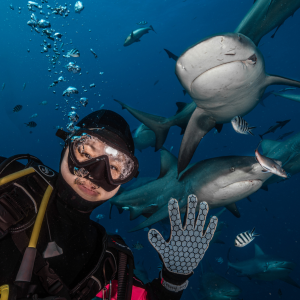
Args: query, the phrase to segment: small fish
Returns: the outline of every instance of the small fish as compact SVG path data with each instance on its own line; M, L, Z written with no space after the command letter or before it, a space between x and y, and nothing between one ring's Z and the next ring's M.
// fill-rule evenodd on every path
M29 127L31 127L32 128L37 126L37 123L33 122L35 121L31 121L28 123L23 123L25 124Z
M254 135L251 130L257 127L251 126L253 127L249 127L249 125L243 118L239 116L235 116L231 121L233 128L237 133L244 134L251 134L252 136Z
M215 258L216 261L220 264L222 264L224 261L222 257L218 257L220 258Z
M5 87L5 83L3 83L2 85L2 89L3 91Z
M95 58L97 58L97 54L95 53L93 49L90 49L91 53L93 54Z
M36 113L34 114L29 118L34 118L38 116L38 114Z
M283 134L279 136L276 140L280 140L288 136L294 132L293 130L292 132L288 132Z
M24 83L23 86L23 91L26 87L26 83Z
M262 172L265 172L263 173L269 172L281 177L286 178L290 177L289 176L283 168L281 168L282 162L277 160L274 160L265 156L260 154L258 150L258 147L259 147L261 142L260 142L258 146L255 151L255 156L257 161L261 166L263 168Z
M20 112L18 111L22 110L22 105L17 105L13 108L13 112Z
M146 21L141 21L135 24L140 25L145 25L149 23Z
M47 101L42 101L42 102L38 104L42 105L46 105L47 103Z
M157 79L154 83L154 86L160 81L158 80Z
M255 236L256 237L260 235L255 233L255 228L253 228L251 232L248 231L238 234L235 239L235 246L238 247L243 247L247 245L254 240Z
M140 250L144 248L144 247L141 243L137 242L138 243L133 244L133 249Z

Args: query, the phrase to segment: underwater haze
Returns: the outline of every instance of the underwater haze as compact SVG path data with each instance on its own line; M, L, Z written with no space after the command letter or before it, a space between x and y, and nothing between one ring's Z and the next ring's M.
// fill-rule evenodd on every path
M189 94L184 95L183 88L175 74L175 61L167 56L166 49L179 56L192 45L209 36L234 31L253 4L253 0L233 1L210 0L157 0L147 1L83 0L84 9L78 14L74 9L75 1L36 1L43 9L29 10L25 0L1 0L0 4L1 36L0 61L0 75L1 157L29 153L38 157L46 165L58 171L63 141L55 136L58 126L67 131L68 115L73 105L80 119L88 114L101 108L112 110L122 115L128 122L132 131L140 126L140 122L113 99L121 101L134 108L147 113L167 117L173 116L177 110L176 102L193 102ZM184 291L182 299L203 299L201 279L209 268L242 290L238 297L225 299L300 299L300 289L281 280L267 281L247 278L247 274L242 274L227 266L227 253L231 246L230 257L231 262L243 261L254 257L256 242L266 255L274 255L293 262L296 266L289 276L300 286L300 246L299 211L300 175L295 174L287 180L270 185L267 192L261 189L250 196L251 202L245 198L236 203L242 217L237 218L226 210L218 219L226 224L219 238L224 244L215 243L211 244L202 261L190 279L188 288ZM254 136L237 133L230 123L225 124L219 134L213 129L203 138L190 163L221 156L253 156L262 134L278 121L292 120L282 128L263 136L264 139L276 140L280 135L290 132L297 134L300 130L300 103L272 94L264 100L264 106L259 104L248 114L243 117L253 128ZM300 11L296 11L293 16L287 19L272 39L275 29L262 38L258 46L265 60L265 69L267 73L300 80L299 45ZM161 262L156 252L149 243L146 230L127 233L144 220L142 216L130 222L129 211L124 211L121 215L114 206L109 219L110 207L108 202L92 212L92 218L105 227L107 231L120 234L134 253L136 265L142 265L148 274L149 280L158 277ZM139 177L158 177L160 172L160 151L155 152L153 146L141 151L136 150L135 154L140 164ZM172 127L163 146L178 158L182 137L180 127ZM49 39L41 27L27 25L33 12L37 19L44 19L51 23L51 29L62 34L60 38ZM243 232L250 230L254 227L260 236L247 246L240 248L234 247L235 236ZM151 25L155 31L150 30L137 41L124 48L124 42L133 30ZM66 15L52 14L47 5L51 7L66 6L70 12ZM65 66L72 61L82 69L77 73L69 72ZM73 49L78 49L80 57L62 57ZM265 90L277 92L289 86L273 85ZM69 86L78 89L78 94L62 95ZM300 96L299 88L280 92ZM153 228L166 231L170 228L156 223ZM85 107L79 103L81 97L89 98ZM210 210L209 215L217 214L222 208ZM51 86L61 75L65 79ZM17 105L22 105L21 111L13 111ZM54 51L55 43L59 54L58 58ZM137 25L144 20L146 25ZM58 60L53 64L53 55ZM45 44L48 51L43 53ZM280 141L289 139L291 135Z

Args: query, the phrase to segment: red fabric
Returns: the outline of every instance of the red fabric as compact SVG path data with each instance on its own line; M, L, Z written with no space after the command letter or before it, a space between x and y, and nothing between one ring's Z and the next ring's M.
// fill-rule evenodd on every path
M147 293L148 292L144 289L133 285L132 288L132 294L131 299L134 300L148 300ZM112 283L112 287L111 300L117 300L118 281L117 280L113 280ZM109 293L109 285L106 286L107 291L105 291L105 296L107 300ZM103 297L102 289L96 296L96 297L100 298L104 298Z

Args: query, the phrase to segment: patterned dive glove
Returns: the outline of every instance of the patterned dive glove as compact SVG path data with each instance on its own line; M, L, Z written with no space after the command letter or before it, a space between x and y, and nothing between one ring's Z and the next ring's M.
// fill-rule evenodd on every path
M204 234L203 231L209 208L207 202L200 202L199 213L195 222L195 215L197 204L197 197L189 194L187 204L186 220L184 228L182 228L180 213L177 200L172 198L168 203L169 215L171 226L171 231L169 240L165 241L161 234L155 229L151 229L148 233L148 238L150 242L159 254L167 271L180 275L179 277L186 277L184 275L190 275L202 259L207 249L216 229L218 220L214 215L211 219Z

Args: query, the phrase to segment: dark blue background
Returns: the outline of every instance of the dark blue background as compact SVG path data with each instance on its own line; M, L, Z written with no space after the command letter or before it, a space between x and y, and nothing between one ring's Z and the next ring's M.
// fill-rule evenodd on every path
M37 156L47 165L58 170L61 148L59 139L55 137L55 125L66 126L67 120L60 111L54 110L56 103L65 108L65 100L61 93L70 85L77 87L80 93L73 98L89 97L88 107L77 110L81 118L102 105L119 113L127 119L133 130L140 123L126 111L122 111L120 107L113 99L118 99L135 108L151 113L167 117L176 113L175 101L191 102L189 96L183 96L182 89L174 73L175 62L168 58L163 47L179 55L188 47L208 35L234 30L252 5L252 0L209 1L189 0L184 2L180 0L126 1L104 0L98 1L84 0L85 9L79 14L74 13L74 1L69 1L71 13L65 18L58 16L49 18L53 28L63 34L62 41L66 44L72 40L73 44L65 45L62 49L69 50L75 47L79 49L81 56L75 59L60 58L61 64L52 68L40 45L46 37L31 31L27 23L31 14L27 9L25 0L12 1L2 0L0 4L1 35L0 60L0 89L5 82L5 90L0 90L1 144L1 156L9 156L20 153L30 153ZM271 186L269 192L259 191L252 197L252 204L245 199L237 203L242 216L239 220L226 211L219 220L229 223L221 238L226 245L211 245L203 261L209 262L215 270L243 289L242 299L278 299L278 287L283 291L282 299L299 299L300 291L280 281L271 283L250 281L246 278L238 278L231 269L226 275L226 256L228 248L233 246L234 237L239 233L256 227L256 231L262 235L255 240L267 254L276 254L300 264L299 253L299 176L294 176L289 181ZM272 40L269 34L263 38L259 46L265 58L266 72L299 80L299 30L300 22L299 11L293 17L288 19ZM265 102L266 108L259 105L245 118L250 124L256 126L255 133L262 133L277 121L293 119L285 128L265 137L276 139L283 132L293 131L297 132L300 124L299 116L300 104L271 95ZM193 163L210 157L229 155L254 155L254 150L259 141L258 134L254 137L236 134L230 124L226 124L221 134L213 135L213 130L204 138L193 158ZM128 234L127 230L135 226L140 220L130 222L126 212L121 215L114 208L111 221L108 217L109 206L105 204L92 214L94 218L98 213L106 215L100 222L110 231L118 230L129 246L138 241L145 246L141 251L133 250L137 261L143 260L151 278L157 276L158 256L147 240L147 235L144 231ZM136 154L140 163L140 176L159 176L159 154L150 148ZM140 42L125 48L123 43L128 34L139 27L136 23L145 20L154 27L157 33L152 32L142 37ZM172 152L177 156L182 138L179 128L172 128L165 144L166 148L174 147ZM243 249L232 249L231 256L242 260L254 256L254 247L253 243ZM200 266L191 279L189 287L184 293L183 299L191 299L189 288L198 291L200 271ZM74 61L82 67L82 75L68 73L63 66L70 61ZM52 89L47 87L60 76L53 73L62 70L67 82L62 82ZM30 121L29 116L38 112L38 117L32 120L38 124L36 128L29 129L22 123ZM23 110L16 114L8 114L17 103L23 105ZM298 266L291 276L299 283L300 270ZM221 256L225 262L220 266L214 259ZM91 47L98 54L97 60L90 52ZM266 90L278 90L283 87L270 87ZM87 87L92 83L97 85L93 90ZM43 17L37 9L36 14L38 19ZM49 10L44 3L43 10L46 14ZM44 106L38 104L45 100L49 103ZM8 7L11 3L16 7L14 11ZM48 1L53 8L56 1ZM83 94L83 85L89 90ZM18 13L18 6L22 7L21 14ZM27 87L22 90L23 82ZM54 54L51 48L48 54ZM160 81L154 86L156 80Z

